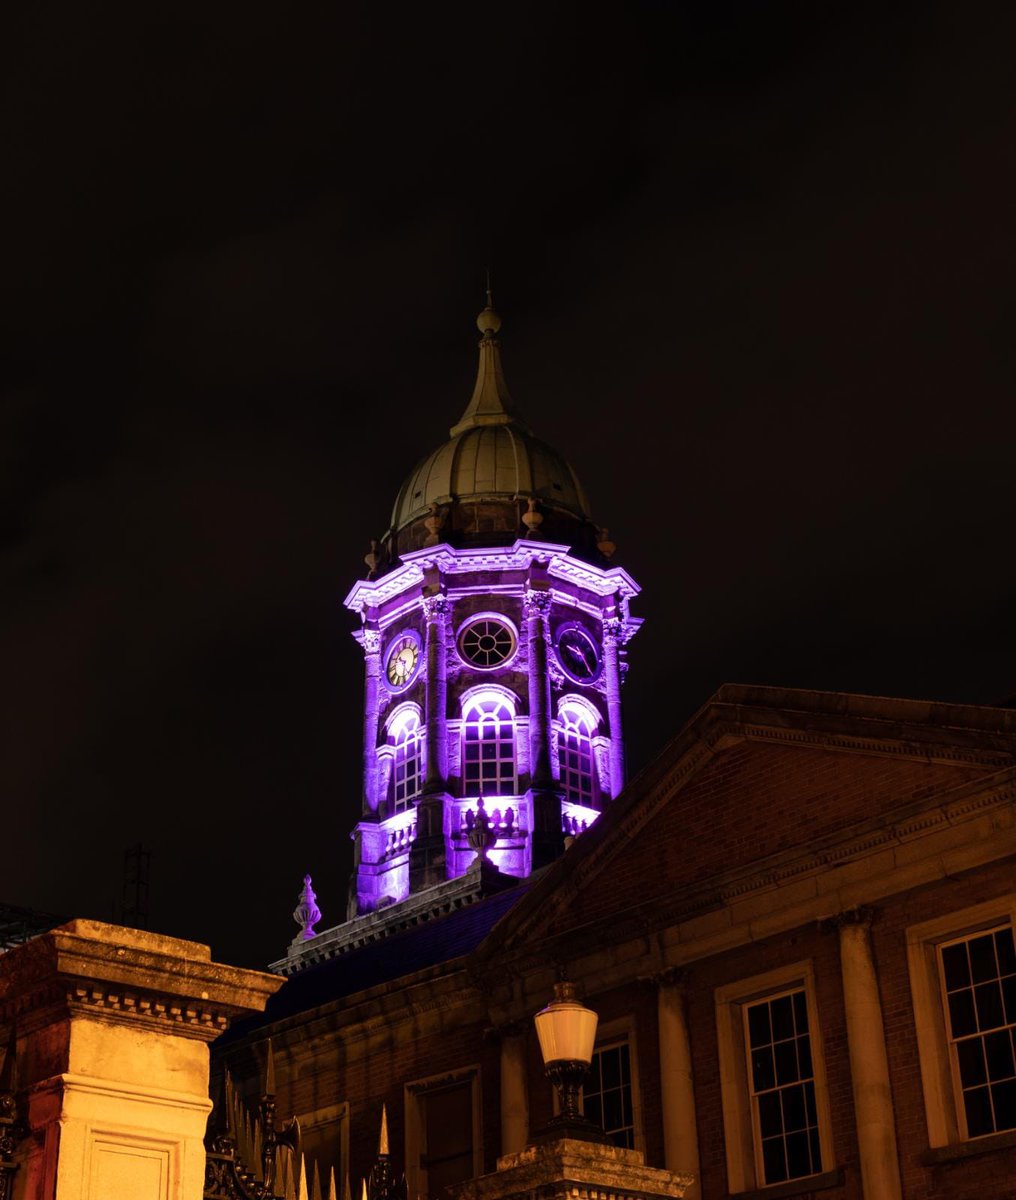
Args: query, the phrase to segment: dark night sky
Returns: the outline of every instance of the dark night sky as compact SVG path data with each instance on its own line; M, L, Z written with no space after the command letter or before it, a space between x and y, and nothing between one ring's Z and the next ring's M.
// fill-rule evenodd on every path
M259 965L285 950L302 872L312 871L327 925L341 920L359 785L361 662L342 603L409 467L446 436L470 392L484 264L492 261L509 385L535 431L567 452L644 593L626 697L631 763L640 766L726 680L991 703L1015 693L1013 505L1014 9L1000 5L636 3L614 5L303 5L23 6L3 42L3 582L1 592L3 831L0 899L70 914L108 917L126 846L140 839L153 849L152 926L212 943L215 956Z

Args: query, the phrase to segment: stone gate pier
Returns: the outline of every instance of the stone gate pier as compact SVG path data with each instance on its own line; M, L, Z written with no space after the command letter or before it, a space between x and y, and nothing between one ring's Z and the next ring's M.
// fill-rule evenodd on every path
M200 1200L204 1185L206 1124L209 1111L209 1044L238 1016L262 1011L269 997L284 983L282 977L212 962L208 946L94 921L74 920L0 956L0 1090L15 1095L19 1117L9 1158L17 1169L0 1170L0 1192L19 1200Z

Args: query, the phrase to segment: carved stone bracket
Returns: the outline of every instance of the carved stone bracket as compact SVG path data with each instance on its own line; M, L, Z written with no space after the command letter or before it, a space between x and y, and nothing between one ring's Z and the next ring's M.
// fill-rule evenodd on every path
M422 598L422 610L428 624L445 619L450 611L450 602L446 596L442 595L435 595Z
M533 589L526 589L523 598L523 610L526 618L539 617L545 618L551 609L553 597L550 592Z

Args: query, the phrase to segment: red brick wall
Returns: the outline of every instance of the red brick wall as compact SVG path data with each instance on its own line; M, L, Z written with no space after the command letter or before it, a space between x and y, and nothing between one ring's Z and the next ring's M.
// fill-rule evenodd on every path
M986 774L985 768L948 765L802 747L743 742L722 752L679 792L614 858L609 869L579 901L584 922L609 914L624 904L665 894L678 882L689 883L754 861L871 818L890 808Z

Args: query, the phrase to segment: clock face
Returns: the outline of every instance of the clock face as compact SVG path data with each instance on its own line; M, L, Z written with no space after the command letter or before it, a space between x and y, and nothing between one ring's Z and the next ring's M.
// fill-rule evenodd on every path
M416 676L420 661L420 646L416 637L410 634L402 634L396 638L389 650L386 662L386 677L390 686L395 689L401 689L408 686Z
M559 663L565 674L575 681L582 683L593 681L600 673L600 655L595 643L590 635L583 629L577 626L567 626L559 633L556 644L556 650Z

